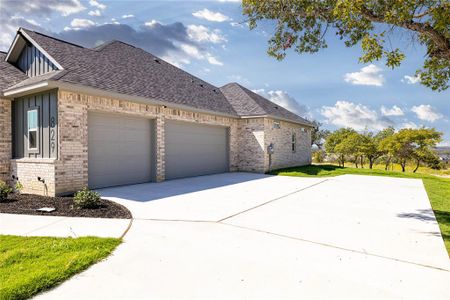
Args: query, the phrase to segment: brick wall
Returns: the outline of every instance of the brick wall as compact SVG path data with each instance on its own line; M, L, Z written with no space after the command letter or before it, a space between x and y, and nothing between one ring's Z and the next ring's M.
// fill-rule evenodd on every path
M11 161L11 174L16 176L24 188L21 192L26 193L44 195L55 195L55 159L29 158L25 158L23 159L15 159ZM38 181L38 176L45 180L45 183Z
M12 150L11 121L11 101L6 99L0 99L0 180L5 181L9 181L10 177L10 160L12 156Z
M156 180L162 182L165 178L164 174L165 169L164 156L165 152L164 137L164 125L166 119L200 123L204 124L226 126L230 128L229 140L230 144L230 171L238 171L238 148L237 133L238 119L191 112L159 106L142 104L121 100L89 95L59 90L58 95L59 147L59 157L55 165L56 172L55 185L55 190L58 195L80 189L88 184L88 111L93 111L113 113L119 113L156 119L156 140L157 144L156 153Z
M254 118L252 119L243 119L239 120L238 133L237 131L239 150L239 156L238 154L239 161L238 168L240 171L257 172L264 173L264 158L266 150L264 139L264 118Z
M229 128L230 160L230 171L265 172L269 170L269 156L266 150L270 142L275 144L275 152L272 156L272 169L309 164L311 160L310 137L310 130L302 131L301 125L280 121L281 129L273 129L273 120L266 118L239 119L192 112L168 108L162 106L150 105L60 90L58 96L58 159L31 159L27 158L11 160L11 173L17 176L24 186L24 192L30 193L54 195L73 192L88 185L88 112L92 111L112 113L118 113L155 119L156 147L156 181L163 181L165 177L165 140L164 127L166 120L174 120L192 122L204 124L225 126ZM0 116L0 175L9 179L9 163L11 155L11 106L8 100L0 100ZM292 152L291 135L294 131L297 137L296 151ZM38 175L45 179L45 185L37 180Z
M269 166L269 155L266 153L264 161L264 167L265 171L271 170L294 166L307 165L311 163L311 132L309 128L293 123L281 121L276 121L280 123L280 128L274 128L274 120L266 118L264 122L265 132L265 147L266 150L270 143L274 143L274 153L271 158L271 166ZM295 134L296 140L295 152L292 151L292 134Z

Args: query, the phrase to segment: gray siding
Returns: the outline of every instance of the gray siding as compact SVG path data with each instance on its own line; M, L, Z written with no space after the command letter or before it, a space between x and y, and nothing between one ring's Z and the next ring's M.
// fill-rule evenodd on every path
M57 158L58 154L58 137L57 94L56 90L44 93L38 94L15 99L13 103L12 117L13 119L13 152L15 158ZM38 109L38 146L37 150L28 150L27 114L30 109Z
M26 45L21 53L17 62L17 66L30 77L41 75L57 69L57 67L43 54L35 47L32 45Z

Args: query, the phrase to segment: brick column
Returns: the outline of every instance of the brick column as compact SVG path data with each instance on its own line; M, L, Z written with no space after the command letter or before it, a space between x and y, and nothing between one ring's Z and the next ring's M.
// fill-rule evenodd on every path
M12 157L12 144L11 121L11 100L5 99L0 99L0 180L5 181L10 181L10 161Z
M159 114L156 119L156 182L160 182L165 180L165 119L164 115Z

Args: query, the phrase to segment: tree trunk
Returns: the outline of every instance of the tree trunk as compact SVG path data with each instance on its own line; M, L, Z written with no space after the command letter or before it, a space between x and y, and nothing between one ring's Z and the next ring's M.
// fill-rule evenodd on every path
M369 158L369 169L372 169L373 167L374 159L373 158Z
M413 173L415 173L418 169L420 165L420 159L417 159L417 163L415 169L414 168Z
M407 161L403 161L400 163L402 168L402 172L405 172L406 162Z
M386 172L389 168L390 163L391 159L391 157L389 156L386 162L385 166L385 170Z
M364 168L364 158L362 154L360 158L361 162L360 161L361 168Z

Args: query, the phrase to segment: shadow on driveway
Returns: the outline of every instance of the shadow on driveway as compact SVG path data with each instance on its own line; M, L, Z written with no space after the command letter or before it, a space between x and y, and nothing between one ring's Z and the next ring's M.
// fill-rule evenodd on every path
M250 173L235 172L233 173L226 173L179 179L166 181L159 183L147 183L115 187L99 189L97 191L104 197L110 197L123 198L129 200L141 202L145 202L196 192L237 184L250 181L264 179L273 176L269 175Z

